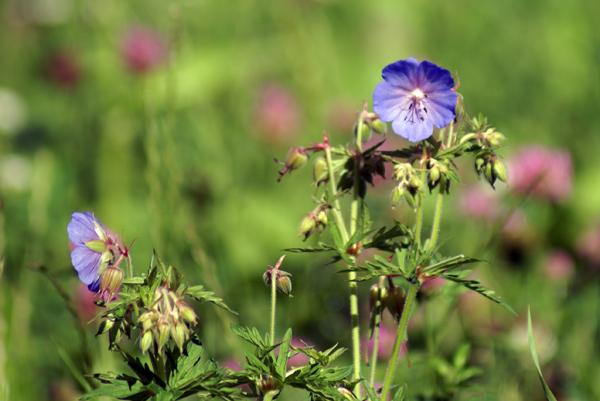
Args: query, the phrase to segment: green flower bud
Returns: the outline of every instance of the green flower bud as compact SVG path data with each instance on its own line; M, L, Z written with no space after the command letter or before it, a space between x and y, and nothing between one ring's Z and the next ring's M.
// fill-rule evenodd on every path
M378 300L382 302L383 306L386 306L383 303L387 293L387 289L384 287L380 288L377 284L373 284L370 289L370 310L372 311L374 308Z
M493 171L496 177L505 183L507 183L508 175L506 167L502 161L496 160L493 164Z
M327 182L329 178L328 173L328 168L327 163L324 157L320 156L315 161L314 165L313 174L314 180L317 186L321 185L323 183Z
M317 229L321 232L327 227L328 221L327 211L321 209L317 214L316 219L316 223Z
M475 169L478 175L481 174L483 167L486 163L486 158L480 154L476 156L475 161Z
M188 306L188 305L184 304L180 309L181 316L184 322L191 325L196 325L197 321L197 317L193 309Z
M163 322L159 324L158 329L158 343L159 353L161 353L162 348L166 345L169 339L170 335L170 327L168 323L164 322Z
M316 229L316 222L314 216L311 214L303 219L300 224L299 231L299 235L297 236L301 236L304 235L304 241L313 234L315 229Z
M304 166L308 159L309 155L304 148L300 147L292 147L288 153L285 165L290 171L298 169Z
M404 198L408 204L408 205L414 209L416 209L418 205L418 203L416 199L415 198L416 193L417 195L417 191L413 188L409 187L407 191L404 192Z
M119 268L110 266L104 270L101 276L100 291L104 292L105 291L111 294L115 294L121 286L123 279L123 271Z
M489 135L489 139L488 140L491 145L495 146L499 146L501 142L502 142L507 139L506 138L502 133L498 132L494 132Z
M149 349L152 344L153 340L153 335L151 331L146 331L142 336L142 338L140 342L140 347L142 351L142 354L146 354L144 353Z
M368 124L364 121L361 128L361 142L365 142L369 140L371 136L371 129ZM358 123L357 122L354 126L354 134L356 139L358 136L358 130L357 132L358 127Z
M391 200L392 206L394 206L398 204L401 200L404 194L405 190L405 185L401 184L400 184L393 189L391 193Z
M171 337L174 341L182 353L183 350L183 346L186 339L187 338L188 330L185 325L181 324L177 324L173 326L172 325L170 332Z
M420 190L422 187L422 181L415 175L413 175L410 179L409 181L410 185L411 186L417 190Z
M493 167L492 163L486 163L483 169L485 178L490 184L493 188L496 180L496 176Z
M373 131L380 135L385 136L387 132L388 127L386 123L385 123L379 119L375 119L371 121L370 125Z

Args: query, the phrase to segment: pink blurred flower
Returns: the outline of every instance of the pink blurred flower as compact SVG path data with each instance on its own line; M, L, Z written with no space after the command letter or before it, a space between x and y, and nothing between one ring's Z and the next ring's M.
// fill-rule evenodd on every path
M589 263L594 267L600 268L600 225L597 225L591 229L590 229L583 234L578 238L576 247L578 255Z
M80 76L80 68L78 60L73 53L66 51L59 51L50 56L47 67L50 80L59 86L64 87L73 87L78 83Z
M121 48L122 56L127 66L132 72L139 73L143 73L157 66L165 60L166 56L166 48L163 37L156 32L148 28L138 26L130 29L123 38Z
M563 250L554 250L547 258L545 262L545 273L547 277L554 281L561 281L569 278L573 274L574 268L574 262L570 254Z
M496 192L490 190L489 187L483 188L476 186L468 187L460 193L459 200L459 209L463 215L475 219L487 221L493 221L498 217L499 207L495 193Z
M392 355L393 348L396 336L396 331L387 327L383 324L380 325L379 335L378 358L381 360L388 360ZM370 359L373 351L374 341L374 335L370 340L368 346L367 353L368 351L368 358ZM403 342L400 351L400 355L404 355L406 352L406 342ZM361 349L364 350L367 344L367 338L365 335L362 340L362 345Z
M76 296L75 303L78 315L81 320L86 323L93 319L97 313L97 308L94 302L95 300L95 292L89 290L87 285L80 282L77 283Z
M538 146L524 148L514 156L509 165L509 188L519 194L526 194L530 189L532 196L541 199L549 200L553 202L562 202L568 198L572 189L572 163L570 154L566 151L546 148Z
M302 116L295 98L293 94L286 88L278 84L268 84L260 89L258 95L257 108L255 113L255 117L260 130L263 135L265 140L281 143L290 143L297 135L300 129L302 122Z
M298 353L298 354L288 359L287 368L295 367L306 366L309 362L310 358L302 353ZM298 347L305 347L304 343L309 346L312 346L312 343L306 341L302 342L300 339L292 338L291 345Z

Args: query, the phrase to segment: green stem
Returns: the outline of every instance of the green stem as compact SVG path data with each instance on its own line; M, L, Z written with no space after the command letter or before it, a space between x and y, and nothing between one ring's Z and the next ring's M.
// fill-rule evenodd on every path
M270 346L274 345L275 341L274 340L275 332L276 310L276 299L277 295L276 291L277 273L277 269L273 269L271 272L271 315L270 338Z
M133 276L133 269L132 260L130 255L129 254L126 258L126 262L128 278L132 278Z
M423 192L419 190L418 197L418 203L416 219L415 236L415 241L419 248L421 244L421 236L423 217L423 212L424 206L423 208L424 199ZM421 172L421 183L425 183L426 174L424 168Z
M401 319L399 325L392 353L386 374L380 400L386 401L388 396L394 375L402 343L405 337L407 325L410 317L412 306L417 294L418 290L416 286L410 284L409 291L407 295Z
M435 211L434 220L432 228L431 237L429 248L430 250L436 246L439 232L443 205L444 195L446 188L447 182L445 176L442 176L440 180L439 190L437 198Z
M346 227L343 219L341 215L339 200L337 198L337 190L331 155L330 147L326 147L325 152L326 160L328 168L329 180L331 195L335 199L332 206L333 206L331 210L337 225L340 229L343 241L348 241L348 235Z
M376 368L378 359L379 337L380 328L381 310L381 290L384 284L385 276L380 276L378 280L378 291L379 295L376 302L374 310L375 315L374 334L374 341L371 359L370 384L373 387L375 380Z

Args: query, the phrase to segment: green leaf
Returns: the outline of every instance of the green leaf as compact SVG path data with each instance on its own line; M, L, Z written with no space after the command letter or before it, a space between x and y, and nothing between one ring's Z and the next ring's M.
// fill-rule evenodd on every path
M370 216L370 214L367 203L363 200L361 200L361 208L357 223L357 230L362 234L367 232L371 229L372 223Z
M457 183L460 183L460 181L459 177L456 172L452 169L448 167L448 172L447 170L446 176L451 180Z
M150 399L150 394L148 394L141 382L128 376L116 376L111 378L106 375L94 375L94 377L102 381L103 384L98 388L85 394L80 400L87 400L97 396L107 396L121 399L138 400L140 401Z
M548 401L556 401L555 397L546 383L543 377L538 358L533 336L531 316L530 312L530 308L528 305L528 334L529 346L532 357L540 380L545 394Z
M185 347L185 352L177 358L176 369L171 372L171 378L170 383L172 387L176 387L186 380L192 379L197 376L200 365L200 361L203 354L203 348L195 335L192 340L188 341Z
M459 267L466 264L473 263L483 262L488 263L485 260L468 257L462 255L457 256L445 259L437 263L431 265L422 271L421 273L429 276L433 276Z
M292 330L288 329L285 334L282 342L279 349L279 353L277 357L276 364L276 371L280 377L281 380L284 380L286 376L286 372L287 364L289 356L290 344L292 336Z
M371 401L379 401L379 397L378 397L376 392L374 388L368 383L363 379L365 381L364 386L365 391L367 392L368 398Z
M224 309L232 313L237 315L238 313L229 308L222 300L221 298L215 297L213 292L209 291L204 291L202 285L197 285L199 286L189 287L185 290L184 294L200 302L207 301Z
M127 285L132 285L130 286L137 285L142 285L147 281L142 277L133 277L131 278L125 278L122 282L122 284Z
M398 388L392 399L392 401L403 401L407 400L408 391L408 387L406 383L405 385Z
M329 226L330 231L337 249L341 251L344 250L344 245L345 245L340 231L336 224L334 219L330 219L331 223Z
M336 250L337 248L334 246L319 242L318 245L320 247L315 247L293 248L288 248L281 250L285 252L298 253L303 253L320 252Z
M470 289L479 293L485 297L493 301L506 308L516 316L518 316L514 310L506 303L496 296L494 291L480 285L480 280L477 279L473 280L464 279L465 276L472 272L467 270L462 272L456 273L452 272L444 273L440 274L440 278L441 277L448 280L453 281Z
M230 326L233 333L243 339L255 346L260 348L264 348L266 344L262 337L256 328L251 329L246 327L241 327L236 325L232 323Z

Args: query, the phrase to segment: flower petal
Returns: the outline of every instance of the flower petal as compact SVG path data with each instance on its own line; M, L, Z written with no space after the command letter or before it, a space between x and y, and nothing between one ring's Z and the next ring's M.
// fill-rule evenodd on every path
M407 139L412 142L417 142L425 139L432 135L433 131L433 127L430 121L426 118L424 121L418 120L412 122L405 119L403 114L400 117L395 119L392 123L392 128L395 133Z
M74 244L79 245L91 240L97 240L99 237L95 230L94 219L92 213L88 212L83 213L79 212L76 212L71 215L72 218L67 227L67 230L69 238Z
M403 90L386 82L380 82L376 87L373 94L373 111L378 114L381 121L388 122L392 121L398 117L402 110L408 106L409 99L406 96L406 91Z
M88 285L88 290L95 293L99 292L101 279L99 276L94 282Z
M450 90L454 85L454 81L449 71L425 60L421 62L417 71L416 82L423 93L428 94L437 91L441 91Z
M78 273L79 278L83 283L88 285L94 282L98 277L102 254L94 252L85 246L77 246L71 254L72 263L75 269Z
M416 77L419 64L417 60L412 57L406 60L400 60L385 67L382 72L383 79L391 85L407 91L411 91L417 88L417 81Z
M455 112L457 101L457 94L451 90L441 91L431 93L428 97L426 106L427 110L427 115L430 121L438 128L443 128L449 124L456 116Z

